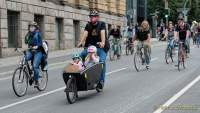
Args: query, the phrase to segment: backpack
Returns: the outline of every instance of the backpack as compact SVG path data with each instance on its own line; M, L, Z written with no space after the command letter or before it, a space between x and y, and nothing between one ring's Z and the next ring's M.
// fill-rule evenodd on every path
M49 50L48 46L48 42L46 41L42 41L42 50L45 55L48 56L48 52Z
M105 44L104 48L103 48L106 53L109 51L110 47L110 43L107 35L107 31L105 27ZM99 21L99 23L97 27L97 31L100 35L100 28L102 24L106 24L103 22Z

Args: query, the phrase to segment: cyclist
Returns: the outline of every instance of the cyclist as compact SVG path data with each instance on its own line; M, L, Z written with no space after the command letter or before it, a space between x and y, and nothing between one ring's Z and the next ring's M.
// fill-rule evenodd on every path
M109 34L109 38L111 36L113 36L113 40L116 44L117 42L118 48L117 51L118 49L117 53L117 57L120 58L120 51L119 50L121 49L120 40L122 38L120 30L116 25L113 25L113 30L112 28Z
M174 50L174 38L175 30L173 24L174 23L170 21L169 23L169 27L165 30L165 37L163 38L166 38L167 42L168 42L171 49Z
M191 30L191 34L193 41L193 45L197 44L196 43L196 30L198 25L199 24L195 21L192 22Z
M199 47L200 43L200 23L199 21L198 26L196 30L197 38L196 42L198 47Z
M99 15L98 11L94 10L92 10L89 15L90 19L90 23L89 21L87 25L86 26L83 35L79 44L78 43L78 47L81 47L83 44L85 49L82 52L80 56L83 58L83 57L87 56L87 48L92 45L96 47L97 47L97 55L100 57L99 62L103 62L104 64L100 79L100 81L98 85L98 90L102 91L104 86L105 79L106 67L106 58L107 54L106 45L106 26L104 22L100 21L99 20Z
M144 20L141 24L137 31L136 32L133 38L133 44L135 40L139 40L137 47L137 49L140 49L142 45L143 43L144 45L144 52L145 58L146 68L149 69L150 59L150 55L151 51L150 53L151 45L151 37L149 28L149 24L148 21Z
M127 29L127 38L130 43L132 43L132 37L133 37L135 32L135 28L132 28L134 27L130 25Z
M185 49L186 51L186 55L188 58L188 53L187 55L188 51L187 50L188 48L186 43L188 42L186 42L190 35L189 26L184 22L184 18L182 14L181 13L178 17L178 24L176 28L175 36L176 40L180 41L178 42L183 42L184 51Z
M29 31L26 36L25 39L25 44L28 44L28 48L29 48L26 52L26 59L27 61L31 60L32 61L32 65L34 73L34 77L35 85L34 87L38 87L39 85L39 81L38 83L39 77L39 66L41 62L43 56L42 51L42 43L41 32L39 31L39 27L37 23L36 22L33 22L29 23Z

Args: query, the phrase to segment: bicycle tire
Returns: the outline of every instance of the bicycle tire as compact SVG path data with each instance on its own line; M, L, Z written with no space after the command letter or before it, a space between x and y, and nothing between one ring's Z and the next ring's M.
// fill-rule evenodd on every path
M21 67L20 67L16 69L15 70L13 74L12 81L12 85L14 93L19 97L20 97L24 96L27 92L28 84L28 73L25 71L26 70ZM25 88L23 92L21 93L18 92L16 88L15 79L17 71L20 71L20 75L22 70L23 72L23 79L26 78L24 79L26 80L21 80L25 82Z
M70 104L72 104L76 102L77 96L77 88L76 84L75 79L71 78L67 81L66 90L67 88L66 93L67 99ZM73 96L72 94L73 97L71 99L70 92L73 92Z
M44 91L46 89L48 81L48 72L46 71L42 71L41 69L42 73L46 74L44 75L46 80L45 81L44 86L41 85L41 80L43 79L39 78L39 86L37 87L38 91ZM41 75L40 74L40 76L41 76ZM43 78L43 75L42 76Z

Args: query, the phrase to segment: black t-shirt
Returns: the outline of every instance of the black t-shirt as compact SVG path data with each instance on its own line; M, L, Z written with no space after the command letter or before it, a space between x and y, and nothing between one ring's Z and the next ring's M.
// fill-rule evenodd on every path
M138 39L140 41L144 41L148 39L148 34L150 33L149 29L148 31L145 31L137 30L136 35L136 39Z
M118 29L116 30L112 29L109 35L111 35L115 38L120 38L121 36L120 30Z
M186 40L187 31L189 30L189 27L186 23L182 29L180 26L177 26L176 28L176 32L179 32L179 39L182 40Z
M198 33L200 33L200 27L198 27L197 30Z
M90 23L87 24L85 28L85 31L88 31L88 37L86 37L85 47L87 47L91 45L92 45L96 46L98 42L101 42L101 35L100 37L101 33L100 35L101 30L106 30L106 26L104 22L98 22L96 23L98 24L94 25Z

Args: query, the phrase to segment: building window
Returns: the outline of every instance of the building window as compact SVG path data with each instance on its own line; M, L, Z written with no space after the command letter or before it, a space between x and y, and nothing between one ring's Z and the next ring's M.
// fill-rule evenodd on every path
M39 25L39 29L42 35L42 38L44 38L44 16L42 15L34 15L34 21Z
M55 33L56 31L56 49L64 49L64 45L62 40L63 34L64 36L63 31L64 33L63 29L64 25L63 27L63 18L56 18Z
M9 11L7 12L8 16L8 47L10 48L19 47L19 40L20 42L19 36L20 38L19 33L19 12Z
M77 46L79 41L80 35L80 21L76 20L73 21L74 30L75 44L75 48Z

